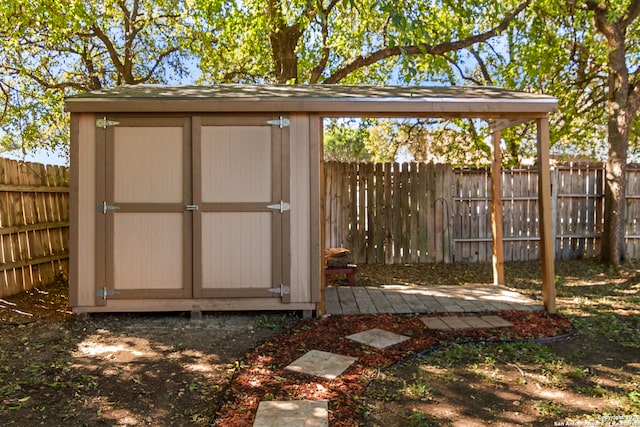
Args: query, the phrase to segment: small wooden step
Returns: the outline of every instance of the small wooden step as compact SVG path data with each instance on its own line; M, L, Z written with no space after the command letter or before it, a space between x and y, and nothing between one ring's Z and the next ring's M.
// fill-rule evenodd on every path
M350 264L345 267L340 268L332 267L325 267L325 277L327 282L331 276L338 275L346 275L348 282L350 286L356 286L356 275L357 265Z

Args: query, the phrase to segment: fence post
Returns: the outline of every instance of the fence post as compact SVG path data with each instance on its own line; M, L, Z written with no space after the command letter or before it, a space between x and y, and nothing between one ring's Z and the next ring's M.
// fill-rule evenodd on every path
M555 166L550 168L551 178L551 205L552 231L551 233L552 235L554 251L553 252L555 257L557 258L557 244L558 244L556 236L557 236L557 214L558 192L558 170Z

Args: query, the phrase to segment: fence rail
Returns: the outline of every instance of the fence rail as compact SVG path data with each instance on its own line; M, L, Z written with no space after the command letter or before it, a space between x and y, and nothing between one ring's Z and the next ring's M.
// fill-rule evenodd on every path
M325 167L326 198L325 202L326 244L331 247L342 246L352 249L353 262L385 264L438 262L463 262L490 261L492 255L490 171L485 169L452 169L449 165L417 163L395 163L379 164L326 162ZM555 254L557 259L572 259L597 256L600 251L600 238L603 228L604 202L604 170L601 164L557 165L551 170L553 232L555 239ZM538 177L537 168L503 169L502 177L504 253L506 261L532 260L540 258L538 200ZM640 259L640 168L630 166L627 172L627 210L625 230L628 257Z
M0 158L0 297L15 294L39 285L53 282L57 276L68 271L69 213L69 196L68 169L60 166L46 166L34 163L26 163Z

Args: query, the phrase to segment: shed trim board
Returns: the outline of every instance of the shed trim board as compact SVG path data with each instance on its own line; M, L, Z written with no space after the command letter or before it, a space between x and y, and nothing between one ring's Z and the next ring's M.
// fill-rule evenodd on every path
M538 123L537 144L539 162L542 292L546 310L555 312L553 240L547 228L552 224L550 206L542 200L550 193L548 116L557 110L557 98L490 87L419 87L326 85L292 86L283 85L149 86L141 85L105 89L67 98L65 108L71 115L72 196L70 298L74 312L111 311L161 311L184 310L193 306L213 310L315 310L319 314L324 313L323 236L322 123L324 117L397 117L476 118L489 120L493 141L499 141L501 129L529 121ZM202 277L219 275L218 262L228 263L225 272L230 281L225 285L210 285ZM209 252L204 242L212 242L210 232L225 232L214 252ZM118 277L126 277L118 292L101 293L99 289L112 289ZM136 163L127 163L131 153L154 179L141 174ZM114 135L124 133L131 142L115 147ZM242 231L250 225L257 228L248 233L228 234L228 225ZM269 241L269 249L257 249L252 236L262 233L261 248ZM220 132L230 134L228 142L210 144L209 139L217 140ZM268 155L260 141L268 135L273 142ZM153 255L156 245L165 245L169 252L162 256ZM123 126L149 129L140 133L116 130ZM146 271L135 271L137 264L126 257L139 257ZM270 201L259 190L268 180L270 184ZM131 190L141 199L126 196L116 204L111 201ZM494 274L501 275L502 259L494 259ZM237 260L222 253L235 245ZM265 275L269 275L270 295L264 296ZM269 131L249 131L250 126L270 126ZM275 213L266 205L291 207ZM280 116L288 119L288 127L277 124ZM254 172L262 170L270 175L262 180ZM168 276L152 271L157 267L164 268ZM245 160L248 166L244 172L228 168L241 168ZM143 286L148 274L156 279ZM228 199L218 200L216 195L225 193ZM151 239L145 243L139 242L143 235ZM174 266L155 266L154 261ZM109 208L99 212L100 203ZM116 227L124 231L120 238Z

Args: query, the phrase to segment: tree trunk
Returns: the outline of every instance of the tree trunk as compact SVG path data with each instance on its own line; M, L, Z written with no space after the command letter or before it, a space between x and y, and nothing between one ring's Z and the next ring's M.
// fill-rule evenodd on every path
M302 33L298 25L288 26L277 27L271 30L270 37L274 62L276 82L281 84L288 83L298 83L298 64L296 52L297 45Z
M270 0L267 5L267 11L270 21L270 30L269 35L271 44L276 82L280 84L291 83L295 84L298 83L298 59L296 53L297 44L303 32L300 23L297 21L291 25L287 25L286 19L283 15L280 1L276 0Z
M633 0L618 21L611 21L610 9L605 2L588 1L587 5L594 13L594 23L597 30L605 36L609 47L608 58L608 91L607 95L608 115L608 158L606 164L604 222L601 251L601 259L609 264L617 266L626 260L624 228L626 220L626 169L629 141L629 129L634 115L638 108L638 93L631 84L627 63L625 42L627 28L640 13L640 0Z
M605 180L604 227L602 239L601 256L602 260L611 265L618 265L625 261L626 257L624 230L626 215L626 201L625 197L626 181L626 170L628 143L628 127L619 122L625 120L620 117L612 115L609 121L609 134L608 139L609 151L605 169L606 176Z

